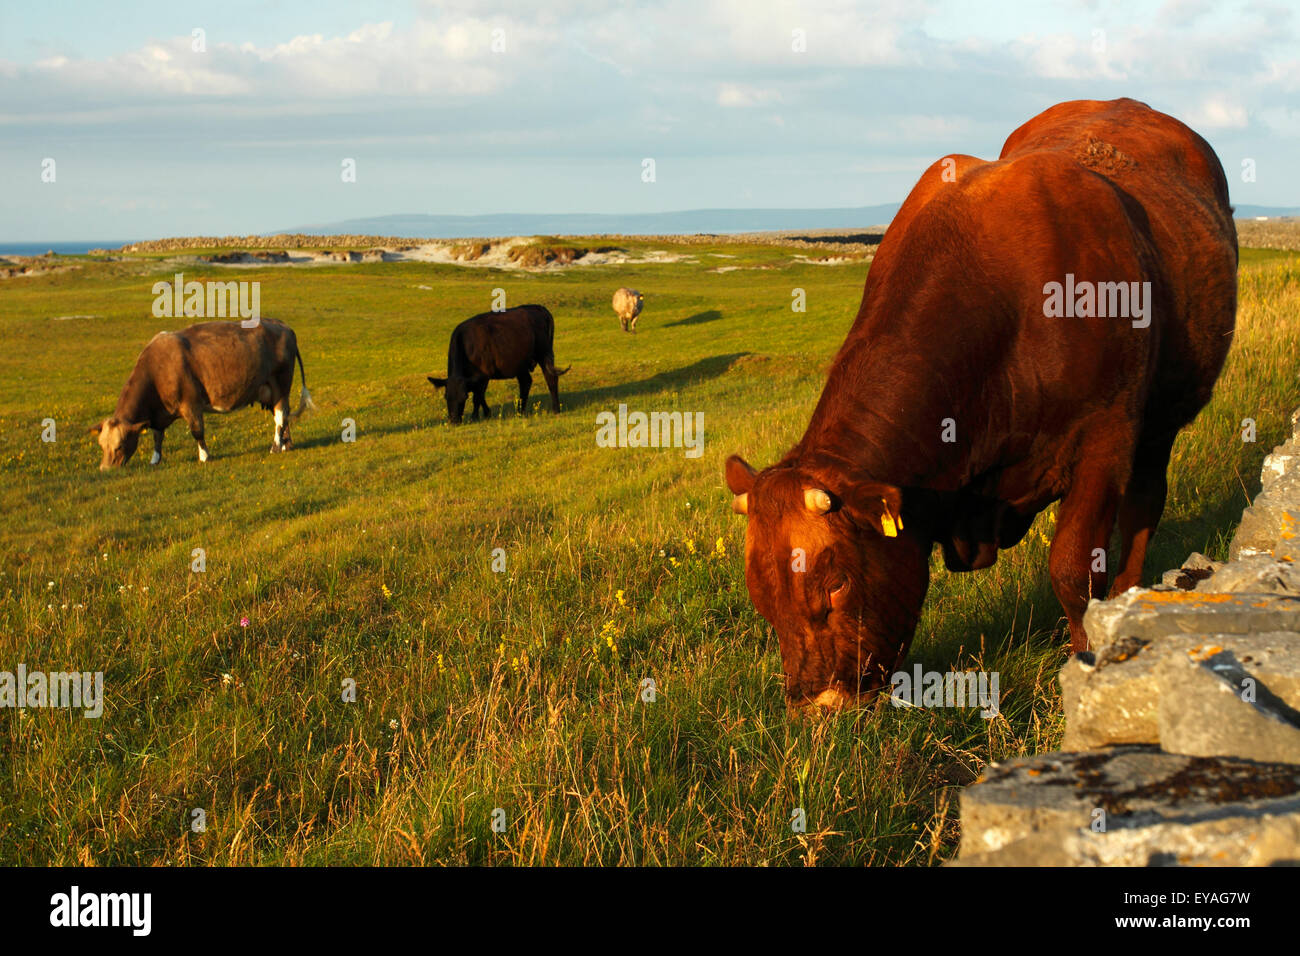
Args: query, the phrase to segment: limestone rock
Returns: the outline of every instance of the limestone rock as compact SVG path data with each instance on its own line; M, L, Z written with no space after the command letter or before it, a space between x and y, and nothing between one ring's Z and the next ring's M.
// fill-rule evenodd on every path
M1221 562L1216 562L1197 552L1193 552L1183 563L1180 568L1165 572L1162 578L1162 584L1169 587L1174 587L1185 590L1194 590L1200 582L1207 579L1223 566Z
M1169 657L1204 657L1230 650L1246 675L1285 707L1300 709L1300 634L1284 632L1252 634L1178 635L1155 639L1127 638L1114 642L1095 654L1077 655L1065 664L1059 675L1066 725L1063 750L1087 750L1114 744L1161 743L1159 715L1163 692L1157 669Z
M1059 675L1066 725L1062 750L1087 750L1111 744L1158 742L1157 693L1154 670L1158 655L1144 652L1151 644L1142 638L1124 638L1109 645L1100 654L1077 654L1064 665ZM1181 642L1192 643L1194 639L1185 637Z
M1235 593L1288 594L1300 596L1300 565L1293 561L1276 559L1270 554L1259 554L1218 565L1212 572L1196 582L1193 589L1202 593Z
M982 779L962 793L962 840L958 863L964 865L1262 865L1300 862L1300 765L1258 763L1229 757L1193 757L1162 753L1154 748L1125 746L1087 754L1051 753L990 765Z
M1200 591L1155 591L1134 589L1111 600L1092 602L1085 613L1084 625L1092 650L1099 654L1110 644L1122 638L1136 637L1148 640L1185 634L1222 635L1285 631L1300 632L1300 596L1277 594L1204 593Z
M1300 548L1300 469L1292 467L1274 475L1271 469L1265 469L1270 476L1266 487L1243 512L1241 522L1236 530L1229 546L1229 557L1233 560L1258 554L1270 553L1279 558L1286 556L1294 557Z
M1158 725L1160 746L1165 752L1199 756L1234 756L1259 761L1300 764L1300 714L1253 677L1230 651L1210 647L1197 652L1165 654L1155 670L1158 687Z
M1300 442L1293 438L1282 445L1276 447L1264 460L1261 475L1262 488L1266 490L1276 480L1295 470L1300 463Z

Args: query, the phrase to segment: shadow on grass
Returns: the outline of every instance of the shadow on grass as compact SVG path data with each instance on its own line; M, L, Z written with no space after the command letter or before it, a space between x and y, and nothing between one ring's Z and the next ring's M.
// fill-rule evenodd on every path
M593 406L607 406L611 401L624 400L634 396L655 393L718 377L725 373L735 362L752 353L743 352L712 356L675 370L658 373L648 378L629 383L565 392L561 380L561 398L562 408L576 410Z
M717 310L709 310L672 322L666 323L661 327L668 328L702 324L719 320L722 318L722 313Z
M369 437L377 437L420 430L436 430L448 420L444 402L440 409L434 408L432 420L425 417L423 408L418 410L419 418L415 420L389 420L382 423L366 425L360 416L356 415L349 416L356 422L355 439L358 443ZM341 419L338 428L322 433L317 432L301 438L298 432L293 433L293 450L301 450L346 444L341 439L342 429Z

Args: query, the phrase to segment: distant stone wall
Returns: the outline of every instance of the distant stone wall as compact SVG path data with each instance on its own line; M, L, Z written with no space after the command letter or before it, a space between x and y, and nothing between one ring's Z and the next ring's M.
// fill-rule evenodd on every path
M1151 589L1134 589L1112 600L1091 602L1084 619L1092 650L1069 659L1059 674L1067 725L1061 751L993 764L961 797L962 840L956 865L1245 865L1300 864L1300 557L1300 410L1292 418L1293 436L1265 459L1261 493L1245 511L1223 564L1195 554Z
M371 236L351 234L318 236L299 234L278 234L271 236L227 236L223 237L207 236L164 238L127 244L116 250L91 250L92 254L110 252L121 254L161 252L179 252L194 249L211 249L224 248L242 250L330 249L344 247L382 247L407 248L428 241L421 239Z
M111 255L188 251L198 249L230 249L240 251L276 249L287 250L349 249L400 250L431 244L499 244L508 237L448 238L424 237L398 237L355 234L318 235L292 234L277 234L266 236L203 236L166 238L130 243L115 250L91 249L90 254ZM564 240L601 238L618 242L669 243L677 245L714 245L720 243L745 243L845 253L873 252L883 237L883 226L878 231L860 232L842 229L805 230L720 234L658 235L638 235L566 236ZM546 242L555 242L557 237L544 237Z

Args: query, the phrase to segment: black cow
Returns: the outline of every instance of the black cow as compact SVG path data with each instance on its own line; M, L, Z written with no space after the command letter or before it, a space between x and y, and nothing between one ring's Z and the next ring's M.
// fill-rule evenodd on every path
M436 388L444 388L451 424L461 424L466 397L472 393L474 397L472 418L477 418L481 407L484 419L490 414L485 395L489 380L517 379L520 391L519 412L524 411L532 382L531 370L540 365L550 393L553 412L559 412L558 378L572 366L560 371L555 368L553 351L554 321L550 311L539 305L525 305L499 312L486 312L467 319L453 330L448 353L448 374L446 378L427 377Z

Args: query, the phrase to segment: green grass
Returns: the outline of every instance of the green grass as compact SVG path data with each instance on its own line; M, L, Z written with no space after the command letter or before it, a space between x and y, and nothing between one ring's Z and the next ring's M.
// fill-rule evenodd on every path
M937 570L911 658L930 668L999 670L1003 713L989 722L972 711L879 709L808 723L786 717L777 642L749 602L742 577L743 521L730 513L721 464L732 451L768 465L799 437L859 302L866 267L795 264L790 249L718 241L714 246L646 244L696 261L527 273L404 263L229 269L184 263L185 277L261 280L263 312L296 328L318 411L295 425L295 452L270 456L271 418L259 409L207 418L212 461L201 466L182 424L168 431L164 465L147 467L148 446L126 469L102 475L88 425L108 414L140 348L156 332L185 322L150 317L152 282L177 270L169 263L84 261L83 269L0 283L0 670L104 670L107 705L100 721L54 710L0 712L0 863L195 864L933 864L956 850L958 792L989 760L1053 749L1060 741L1061 614L1044 573L1050 514L991 570L967 576ZM1300 365L1300 256L1246 251L1237 341L1213 403L1175 446L1169 507L1147 568L1150 577L1197 549L1220 558L1266 452L1287 433ZM488 309L498 286L513 304L542 302L555 314L564 414L514 414L514 383L491 385L492 421L452 428L425 375L443 373L448 333L465 316ZM595 415L623 401L633 408L705 412L705 452L597 449ZM647 294L637 336L622 334L608 299L620 284ZM790 312L793 288L807 290L807 314ZM1258 422L1258 443L1240 442L1244 417ZM42 419L57 420L58 442L40 442ZM192 549L206 550L207 572L190 572ZM807 833L791 832L793 808L807 811ZM356 443L339 441L345 417L356 421ZM653 704L637 694L644 677L659 688ZM205 809L207 830L189 829L192 809ZM357 703L340 699L347 678L357 681ZM493 549L506 551L506 572L492 572ZM530 405L549 405L539 374ZM490 829L495 807L505 810L505 833Z

